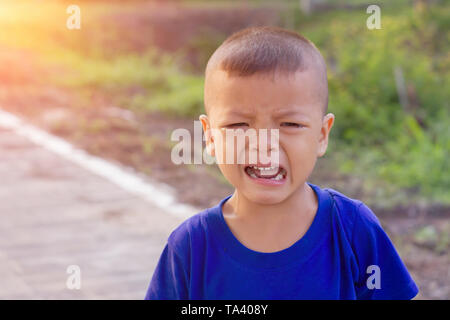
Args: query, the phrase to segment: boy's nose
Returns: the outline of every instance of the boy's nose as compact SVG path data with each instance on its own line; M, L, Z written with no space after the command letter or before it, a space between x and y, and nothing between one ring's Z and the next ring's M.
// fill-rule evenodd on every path
M256 159L256 165L264 167L265 166L277 166L279 163L279 133L277 129L273 129L269 130L265 129L263 130L257 130L257 137L256 141L250 141L249 149L249 153L254 157L250 159Z
M250 144L249 147L251 149L261 150L274 151L279 149L279 133L278 129L257 129L256 132L256 141L249 141Z

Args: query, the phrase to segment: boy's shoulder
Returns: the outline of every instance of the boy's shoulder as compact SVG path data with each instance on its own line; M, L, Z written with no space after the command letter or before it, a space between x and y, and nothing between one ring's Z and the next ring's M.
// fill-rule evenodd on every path
M326 188L330 193L333 199L337 206L337 209L351 218L355 218L358 216L365 220L372 223L379 224L379 220L371 209L361 200L349 197L343 194L342 193L331 188Z
M206 209L195 214L181 222L170 234L167 241L169 246L177 252L182 252L188 250L196 238L200 238L205 237L205 233L207 228L206 216L211 213L209 212L217 207L217 206Z
M332 214L342 222L343 226L350 238L353 238L355 232L362 232L374 230L374 231L378 231L382 229L380 221L373 211L361 200L349 197L338 191L331 188L326 188L325 190L329 191L334 203Z

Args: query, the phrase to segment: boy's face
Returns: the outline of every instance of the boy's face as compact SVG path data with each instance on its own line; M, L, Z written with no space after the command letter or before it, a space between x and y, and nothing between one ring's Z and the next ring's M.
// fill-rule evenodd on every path
M225 154L231 151L224 137L225 129L256 129L279 130L279 165L283 170L277 171L283 175L281 180L254 178L264 173L250 166L247 155L245 164L237 164L236 161L230 164L217 164L224 176L237 190L242 195L252 202L269 205L282 202L305 184L315 165L317 157L324 155L328 142L328 135L334 121L334 115L330 113L323 117L323 108L326 101L326 89L313 67L293 74L280 74L273 78L267 75L258 74L245 77L229 77L227 73L221 70L214 70L207 79L205 86L205 105L208 111L208 116L200 115L205 134L209 153L214 156L221 152ZM236 146L233 146L235 154L239 154L243 151L248 155L249 145L246 140L245 150L236 150ZM221 137L223 144L220 151L218 142ZM266 151L274 147L269 142ZM221 129L212 131L208 129Z

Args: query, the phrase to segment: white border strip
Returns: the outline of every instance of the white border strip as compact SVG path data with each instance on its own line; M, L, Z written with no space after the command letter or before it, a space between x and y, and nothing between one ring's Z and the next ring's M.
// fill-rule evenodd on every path
M150 183L137 175L130 172L134 170L117 165L98 157L93 156L82 150L75 147L64 140L48 133L31 125L14 115L0 109L0 126L13 130L18 135L25 137L40 146L48 150L113 183L130 193L141 197L152 204L157 206L176 217L187 218L200 211L199 209L185 204L178 203L174 196L174 190L168 185L154 182Z

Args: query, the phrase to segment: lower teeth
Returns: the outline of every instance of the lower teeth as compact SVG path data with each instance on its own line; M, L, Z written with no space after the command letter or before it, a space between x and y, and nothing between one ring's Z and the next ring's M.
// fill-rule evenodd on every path
M273 180L278 180L276 181L283 179L283 177L282 173L280 173L276 176L272 178L268 178L256 176L252 171L251 173L248 174L253 178L261 178Z
M276 176L276 177L270 179L277 180L281 180L283 177L281 173Z

